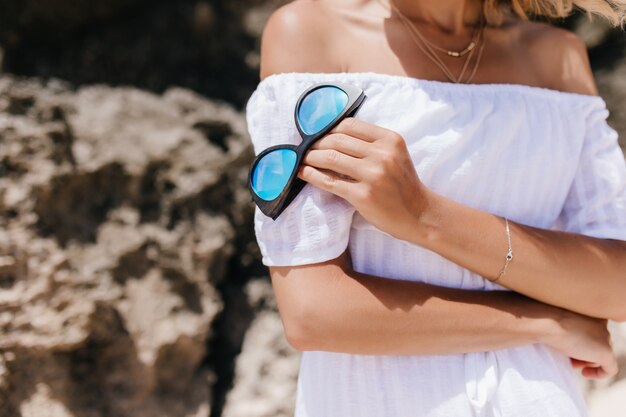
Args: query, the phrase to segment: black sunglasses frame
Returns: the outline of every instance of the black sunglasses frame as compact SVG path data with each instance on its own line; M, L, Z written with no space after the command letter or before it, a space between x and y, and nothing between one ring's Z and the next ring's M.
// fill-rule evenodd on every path
M248 186L253 201L265 215L275 220L293 200L296 196L307 183L298 177L297 173L302 162L303 157L312 144L333 129L343 118L354 116L367 97L363 90L353 85L340 82L322 82L310 86L300 95L295 106L294 113L295 124L302 139L301 143L297 145L287 144L279 144L271 146L265 149L256 156L248 172ZM348 95L348 101L345 107L330 123L317 133L311 135L304 133L298 120L298 111L302 102L307 95L317 89L330 86L340 88ZM267 154L277 149L291 149L295 151L297 156L293 171L284 188L274 200L266 200L258 196L254 191L252 185L252 176L259 161Z

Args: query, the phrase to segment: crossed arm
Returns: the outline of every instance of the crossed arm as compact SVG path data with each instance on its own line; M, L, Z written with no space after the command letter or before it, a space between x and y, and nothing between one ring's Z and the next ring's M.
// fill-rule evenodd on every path
M286 337L290 344L300 350L314 350L379 355L406 355L451 354L501 349L532 343L543 343L569 356L574 366L582 368L582 374L590 379L614 375L617 371L617 364L611 348L610 339L605 320L593 318L536 301L512 291L480 291L449 288L413 281L389 279L357 272L352 269L348 250L339 257L325 262L296 266L270 266L270 275Z
M467 269L487 278L495 278L503 265L508 243L503 219L491 213L464 205L434 192L423 184L418 177L402 136L391 130L354 118L345 118L330 133L316 142L307 153L299 176L311 184L347 200L373 225L399 239L413 243L433 251ZM596 238L579 234L538 228L509 221L514 258L498 283L533 299L591 316L619 321L626 321L626 241Z
M606 376L616 371L605 320L626 321L626 242L532 227L509 221L515 257L499 283L515 291L482 292L439 287L416 282L392 280L355 272L343 257L324 263L294 267L270 267L271 275L287 336L294 346L304 349L376 354L440 354L499 349L528 343L543 342L591 366L583 367L583 375ZM328 135L316 142L305 156L304 165L298 175L311 184L346 199L372 224L395 237L420 245L484 277L494 278L502 266L508 246L503 219L490 213L466 206L434 193L419 181L402 138L392 131L349 117L343 121Z
M510 347L526 343L545 342L558 333L558 309L536 302L513 292L504 291L484 292L442 287L413 281L389 279L357 272L352 269L348 250L336 259L312 265L270 267L272 281L287 338L292 345L301 350L318 350L370 354L436 354L461 353Z
M497 282L501 285L539 301L591 316L626 322L626 241L596 238L574 233L543 229L509 221L514 257L505 273ZM508 247L504 221L501 217L463 205L431 192L430 207L419 221L419 231L412 231L413 241L480 275L494 279L504 263L504 256Z

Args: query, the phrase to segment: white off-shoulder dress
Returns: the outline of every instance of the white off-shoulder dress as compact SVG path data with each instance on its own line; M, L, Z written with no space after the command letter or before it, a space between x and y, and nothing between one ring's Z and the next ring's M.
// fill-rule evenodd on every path
M273 144L301 142L294 123L294 107L301 92L314 83L325 81L349 82L363 89L368 97L355 117L398 132L404 137L421 181L436 192L464 204L537 227L569 231L596 237L626 240L626 165L616 131L607 124L608 110L602 97L516 84L458 84L373 72L341 72L335 73L289 72L270 75L261 81L247 102L247 125L256 154ZM476 353L426 356L365 355L320 351L302 351L295 409L295 417L578 417L587 415L584 398L568 357L543 344L530 344L512 348ZM368 223L346 200L308 184L275 222L256 208L254 226L264 265L299 265L334 259L349 247L354 270L391 279L403 279L465 289L507 290L433 252L397 239Z

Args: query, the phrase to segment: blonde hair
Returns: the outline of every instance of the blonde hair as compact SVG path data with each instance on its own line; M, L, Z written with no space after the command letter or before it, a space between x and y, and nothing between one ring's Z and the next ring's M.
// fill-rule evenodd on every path
M483 10L487 23L497 25L501 24L505 11L512 13L525 20L529 20L532 16L546 17L551 19L568 17L575 9L583 10L591 21L592 13L597 14L606 19L615 27L620 26L623 30L626 23L626 0L484 0L483 5Z

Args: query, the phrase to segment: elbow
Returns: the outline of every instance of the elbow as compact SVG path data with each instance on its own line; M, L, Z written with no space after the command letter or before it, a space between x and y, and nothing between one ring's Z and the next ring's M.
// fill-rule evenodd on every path
M285 270L277 267L271 268L272 280L286 340L291 346L300 351L313 350L327 350L328 332L335 334L339 331L336 327L336 318L339 314L336 307L335 300L341 297L329 297L329 291L337 291L336 281L342 277L343 269L332 263L326 263L304 268L292 268Z
M314 314L309 307L301 305L296 310L289 313L283 321L286 340L292 347L299 351L316 350L317 346L315 342L318 338L315 332L319 329Z
M310 346L310 340L304 332L300 329L289 328L285 328L285 333L286 339L289 345L295 349L299 351L313 350Z

